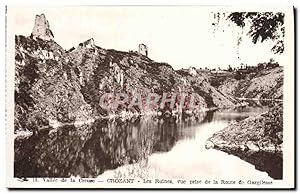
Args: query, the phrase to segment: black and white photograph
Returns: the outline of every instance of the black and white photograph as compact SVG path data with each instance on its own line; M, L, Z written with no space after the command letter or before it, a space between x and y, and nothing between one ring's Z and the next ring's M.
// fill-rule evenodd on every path
M35 7L8 6L6 10L7 70L7 127L6 131L8 151L8 188L200 188L204 189L219 188L290 189L295 187L294 166L295 133L294 118L294 10L292 6L286 7L177 6L85 6Z

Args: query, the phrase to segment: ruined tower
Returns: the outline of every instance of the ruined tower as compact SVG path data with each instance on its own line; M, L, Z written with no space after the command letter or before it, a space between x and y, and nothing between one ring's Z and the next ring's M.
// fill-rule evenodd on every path
M46 40L52 40L54 37L52 31L50 30L50 26L44 14L40 14L42 15L36 15L35 20L35 22L33 30L31 36L32 34L33 38L38 38L36 37Z
M95 39L91 38L82 43L82 47L83 46L87 48L94 48L95 46L94 40Z
M147 45L143 44L139 44L138 49L139 53L143 55L148 56L148 50Z

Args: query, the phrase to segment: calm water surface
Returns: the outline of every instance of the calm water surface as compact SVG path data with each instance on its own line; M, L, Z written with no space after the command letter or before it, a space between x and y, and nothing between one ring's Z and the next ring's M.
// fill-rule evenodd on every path
M65 126L49 132L47 131L38 136L31 137L26 140L19 140L15 142L15 177L68 177L72 176L89 177L107 177L116 178L120 177L145 178L216 178L220 177L245 178L269 178L266 173L255 170L254 166L234 156L213 149L205 150L205 141L215 132L221 130L231 122L264 112L267 109L260 107L241 107L236 109L224 110L202 113L196 117L181 118L140 117L124 121L120 119L114 120L100 120L88 125L79 126Z

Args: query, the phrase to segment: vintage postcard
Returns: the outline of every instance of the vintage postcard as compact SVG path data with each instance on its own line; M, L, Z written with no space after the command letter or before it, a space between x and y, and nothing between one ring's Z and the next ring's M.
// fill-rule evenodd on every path
M178 6L90 6L48 7L8 6L6 16L6 82L7 188L143 188L226 189L230 188L247 189L295 189L295 150L294 97L295 93L294 32L294 7Z

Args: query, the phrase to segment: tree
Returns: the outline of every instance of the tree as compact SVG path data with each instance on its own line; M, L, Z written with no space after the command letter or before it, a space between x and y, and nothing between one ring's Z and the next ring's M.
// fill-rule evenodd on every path
M232 22L242 29L247 31L247 35L252 38L252 41L255 45L258 41L263 42L269 40L273 41L275 43L271 50L272 52L280 54L284 52L284 42L283 40L285 35L284 18L284 13L278 12L232 12L227 15L223 13L223 19L228 20ZM214 20L218 20L211 25L217 27L220 21L221 13L214 13ZM239 37L237 45L241 43L242 39L243 38Z
M228 15L228 19L235 23L238 27L244 28L247 20L250 22L250 28L247 34L252 38L252 41L255 45L259 40L263 42L267 40L271 40L275 42L275 44L272 48L272 52L277 53L283 53L284 49L284 43L283 39L285 34L284 19L284 13L262 12L234 12Z

